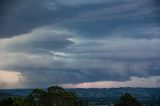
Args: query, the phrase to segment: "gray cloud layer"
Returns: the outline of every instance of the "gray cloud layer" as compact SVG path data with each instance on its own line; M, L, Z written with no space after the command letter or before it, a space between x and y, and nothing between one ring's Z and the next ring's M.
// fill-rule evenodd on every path
M124 0L120 1L116 0L98 0L75 0L74 2L69 0L33 0L35 1L15 0L7 1L1 0L1 10L0 15L1 13L0 23L1 21L0 27L1 31L0 32L0 37L10 37L25 33L29 33L32 29L40 26L51 25L51 24L62 27L65 27L78 30L83 36L97 37L97 35L101 37L106 36L110 36L110 33L112 33L113 29L117 29L122 30L126 29L130 30L134 28L138 28L143 29L145 25L145 30L152 31L152 27L156 27L159 26L159 14L160 9L157 5L157 0L151 1L153 0L147 0L137 1L139 0L134 1ZM126 35L128 37L143 37L144 34L139 33L134 36ZM156 35L152 35L152 38L158 36ZM71 7L70 5L76 5ZM104 35L107 33L109 35ZM150 36L146 36L150 38Z
M24 85L29 87L38 86L47 86L53 84L71 83L75 84L83 82L112 81L127 81L134 77L143 77L147 78L153 76L160 76L160 47L159 49L160 41L160 28L158 19L159 15L158 13L160 9L157 5L156 0L144 0L140 1L136 0L76 0L73 2L70 0L37 0L31 1L19 0L9 1L0 0L1 15L0 20L0 59L4 61L0 61L0 70L9 70L21 72L25 80Z

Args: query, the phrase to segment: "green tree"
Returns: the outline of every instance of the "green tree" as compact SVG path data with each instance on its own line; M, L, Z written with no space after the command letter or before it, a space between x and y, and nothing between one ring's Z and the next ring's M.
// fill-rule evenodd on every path
M141 106L140 102L134 97L130 94L128 93L126 93L120 97L120 101L119 101L113 106Z
M78 99L75 94L76 93L66 91L61 87L55 86L51 86L53 87L50 87L46 90L48 90L46 97L44 98L44 102L48 101L47 102L47 105L45 106L77 106L77 104L76 104L78 100Z
M40 106L42 104L43 98L46 94L47 92L41 89L34 89L27 97L25 101L25 105L28 106Z
M56 86L52 86L47 89L47 91L42 90L40 89L36 89L32 91L34 92L31 92L28 96L25 101L25 106L86 106L84 102L78 98L74 92L70 92L66 91L61 87Z
M13 101L12 106L24 106L25 103L23 98L21 97L16 97L12 98L12 103Z
M4 99L0 102L0 106L24 106L25 103L23 98L21 97L10 97L6 99Z
M3 99L0 104L0 106L12 106L13 102L12 98L10 97L6 99Z

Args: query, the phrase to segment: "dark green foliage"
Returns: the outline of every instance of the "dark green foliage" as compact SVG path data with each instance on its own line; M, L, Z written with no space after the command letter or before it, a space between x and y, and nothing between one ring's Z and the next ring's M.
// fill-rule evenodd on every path
M0 106L24 106L25 103L23 98L19 97L11 97L13 98L9 97L8 99L4 99L0 102Z
M57 86L52 86L54 87L49 87L47 90L47 91L40 89L36 89L31 92L26 98L18 97L14 97L6 99L4 99L1 101L0 102L0 106L86 106L86 103L78 98L74 92L70 92L66 91L62 88Z
M12 106L12 104L13 102L11 97L7 98L9 99L4 99L0 102L0 106Z
M25 100L27 106L38 106L36 105L40 106L40 103L45 95L46 95L46 92L43 90L39 89L35 89L32 91L33 92L29 94Z
M128 93L126 93L120 97L120 101L115 104L115 106L141 106L140 102L134 97L130 94Z
M85 106L85 104L81 101L79 100L75 94L76 93L71 92L68 92L63 89L63 88L55 86L56 87L50 87L47 89L48 91L42 99L42 101L40 101L43 106ZM80 105L81 104L83 105Z
M14 97L13 99L12 97L13 104L11 105L16 106L23 106L25 103L24 99L20 97Z

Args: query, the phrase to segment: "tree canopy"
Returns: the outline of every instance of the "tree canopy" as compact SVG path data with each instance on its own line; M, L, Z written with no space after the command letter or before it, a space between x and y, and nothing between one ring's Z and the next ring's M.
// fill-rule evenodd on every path
M123 94L120 98L120 100L114 105L117 106L141 106L140 102L133 96L130 94L128 93Z
M55 86L51 86L53 87L50 87L46 90L38 89L34 89L26 98L18 97L11 97L7 99L3 99L0 103L0 106L86 106L86 103L79 98L78 98L74 92L65 91L62 87Z

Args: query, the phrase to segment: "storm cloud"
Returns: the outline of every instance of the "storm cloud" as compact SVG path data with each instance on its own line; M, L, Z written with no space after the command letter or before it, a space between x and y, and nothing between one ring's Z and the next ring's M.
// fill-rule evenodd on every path
M155 83L159 85L160 67L160 27L158 18L160 17L159 13L160 9L157 5L156 0L121 0L123 1L115 0L77 0L73 1L69 0L36 0L32 1L18 0L4 1L6 0L0 0L0 66L0 70L15 72L19 72L22 76L23 81L20 81L21 85L20 87L46 87L49 85L62 85L71 84L72 86L83 83L96 83L101 81L105 82L110 81L125 83L118 86L122 85L126 86L128 81L133 81L132 83L139 85L137 81L143 79L155 81ZM7 84L0 84L4 88ZM135 80L132 78L138 78Z

